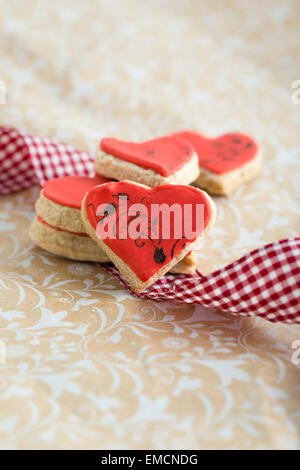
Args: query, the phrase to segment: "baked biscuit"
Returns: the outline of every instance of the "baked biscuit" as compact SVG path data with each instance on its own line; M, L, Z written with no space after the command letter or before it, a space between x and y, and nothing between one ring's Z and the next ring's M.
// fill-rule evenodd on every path
M104 138L100 143L100 148L95 159L95 168L96 172L108 178L120 181L125 180L133 181L153 187L165 184L188 184L195 180L199 173L199 169L197 156L191 145L179 138L167 137L163 137L141 143L124 142L113 138Z
M251 180L261 172L262 161L261 152L256 142L250 137L246 135L235 133L229 133L216 138L209 138L195 132L187 131L174 134L184 139L192 145L197 153L199 161L200 172L198 178L195 179L194 184L212 194L227 196L234 192L238 186Z
M85 195L82 204L82 219L87 232L106 254L119 270L121 274L129 283L136 293L144 291L184 258L191 250L199 246L208 233L215 221L216 215L216 208L215 204L208 194L196 188L188 186L170 185L158 186L152 189L143 185L128 181L106 183L92 189ZM169 211L169 220L154 213L154 209ZM187 218L190 226L196 227L189 238L186 233L186 226ZM187 217L185 211L187 205L190 209ZM171 207L175 211L171 217ZM201 224L196 223L199 217Z

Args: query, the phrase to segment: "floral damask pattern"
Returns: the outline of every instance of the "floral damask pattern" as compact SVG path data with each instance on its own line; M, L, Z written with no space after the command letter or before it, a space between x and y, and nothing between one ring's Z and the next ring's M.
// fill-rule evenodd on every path
M5 347L5 360L0 361L0 448L98 448L249 448L256 449L299 448L300 412L300 366L292 362L292 342L300 338L300 326L271 324L262 320L235 316L228 313L180 303L136 300L96 264L78 263L58 258L35 247L27 234L40 188L34 188L0 199L0 340ZM1 0L0 80L6 81L7 105L0 105L0 124L14 125L42 135L54 137L94 152L101 136L114 134L122 138L140 140L186 128L195 128L214 136L231 129L252 133L262 145L265 161L262 177L238 190L231 198L217 198L218 220L210 238L198 254L200 271L207 272L266 242L299 234L299 129L300 105L292 105L290 83L297 78L299 61L297 1L241 2L230 0L221 8L219 2L118 0L109 3L103 0L50 2Z

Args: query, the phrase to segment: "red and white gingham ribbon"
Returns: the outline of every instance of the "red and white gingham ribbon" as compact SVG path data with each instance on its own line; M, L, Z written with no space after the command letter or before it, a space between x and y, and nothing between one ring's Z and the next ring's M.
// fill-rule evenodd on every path
M214 307L240 315L259 316L273 322L300 323L300 237L271 243L248 254L236 261L206 276L200 274L190 275L177 275L167 274L142 294L134 294L114 267L104 266L106 270L119 279L130 292L137 297L147 299L176 300L188 303L198 303L208 307ZM12 128L2 127L0 131L0 195L12 193L38 183L42 185L46 180L69 175L94 176L93 157L89 154L64 144L45 138L40 138Z
M115 267L103 265L105 269L118 279L137 297L145 299L152 299L177 300L188 303L197 303L209 307L214 307L240 315L259 316L273 322L280 321L291 323L300 323L300 238L294 238L268 244L245 255L236 261L206 276L202 276L199 272L193 275L177 275L167 274L144 292L136 295L129 287L126 281L122 278Z
M71 175L94 176L95 172L94 167L94 159L89 153L78 150L71 146L50 139L32 135L16 129L8 127L0 127L0 195L4 195L27 188L35 184L43 185L46 180Z

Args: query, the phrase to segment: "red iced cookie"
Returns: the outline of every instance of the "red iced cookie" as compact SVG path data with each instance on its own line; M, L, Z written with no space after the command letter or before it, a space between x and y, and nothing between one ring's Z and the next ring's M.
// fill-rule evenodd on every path
M100 147L103 151L120 159L134 164L145 169L150 169L165 177L169 177L175 173L191 160L193 153L193 147L186 142L174 137L163 137L141 143L126 142L113 138L105 138L101 140Z
M99 175L97 175L92 178L81 176L68 176L47 181L43 187L43 193L45 197L61 205L73 208L80 209L83 197L89 190L95 186L108 182L109 180Z
M255 141L250 137L246 135L237 133L228 133L216 138L209 138L195 132L189 131L183 131L174 135L183 138L192 145L198 155L200 167L204 168L216 174L221 175L241 167L254 158L258 152L258 147Z
M65 232L75 235L83 237L87 237L88 236L87 233L79 232L75 232L68 230L64 230L56 226L54 226L45 221L43 218L38 215L37 214L37 218L38 222L42 223L48 226L53 229L54 229L58 231Z
M213 222L215 217L215 205L209 196L204 192L196 188L185 186L168 185L158 186L152 189L130 182L111 182L91 189L85 197L82 207L82 218L87 231L112 260L137 291L148 287L147 281L160 271L159 277L169 270L167 265L173 260L178 261L182 258L175 260L178 254L183 256L191 250L193 244ZM174 203L182 215L182 219L174 217L168 218L170 230L169 236L163 236L162 217L155 217L154 205L165 204L169 209ZM98 231L109 224L113 229L108 238L100 240ZM134 239L128 232L132 223L136 222L139 217L138 231L140 235ZM125 266L129 267L139 280L136 284L129 276ZM130 213L136 203L143 206L137 215ZM187 204L190 205L191 210L186 220L184 216ZM187 238L186 225L187 223L194 233ZM199 221L199 210L203 217L199 226L196 219ZM178 236L177 228L181 226L181 236ZM124 220L126 230L121 233L121 224L124 229ZM162 267L166 267L165 271L161 272ZM167 223L165 218L163 223Z

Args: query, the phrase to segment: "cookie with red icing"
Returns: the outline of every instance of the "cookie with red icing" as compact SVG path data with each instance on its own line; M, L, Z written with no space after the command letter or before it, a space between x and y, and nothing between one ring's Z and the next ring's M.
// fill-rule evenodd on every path
M88 191L95 186L108 182L109 180L100 175L94 177L76 176L70 176L53 179L45 182L39 198L35 206L36 211L39 216L53 226L76 233L85 232L81 219L81 205L83 198Z
M29 234L32 240L41 248L53 254L74 260L98 262L108 262L109 260L101 248L85 233L78 233L58 228L50 225L43 219L37 216L32 223L29 230Z
M238 186L254 178L260 172L261 166L261 153L257 144L254 139L246 135L238 133L228 133L216 138L210 138L195 132L188 131L173 134L183 139L193 146L198 156L199 161L200 173L194 184L216 195L228 195L234 191Z
M103 138L100 143L100 148L96 156L95 165L96 172L103 175L120 181L125 180L129 180L144 184L153 187L157 185L168 184L187 184L191 183L199 172L199 168L196 155L191 145L180 138L179 137L163 137L140 143L122 141L115 138Z
M92 189L85 196L82 205L82 219L87 232L107 255L116 266L125 279L129 282L135 292L142 292L168 271L203 240L214 223L216 216L216 208L214 203L207 193L191 186L175 185L163 185L152 188L129 181L107 183Z
M78 176L70 176L61 178L57 178L46 182L36 205L37 216L30 227L30 236L35 243L42 248L52 253L72 259L85 261L106 262L110 260L103 251L86 232L81 217L81 209L82 201L86 193L91 189L108 181L107 179L97 174L94 178ZM173 273L185 273L187 274L195 272L196 266L196 259L194 254L190 253L177 265L173 269Z
M29 233L33 241L42 248L52 253L75 260L105 262L109 261L107 256L87 234L81 220L81 204L84 196L89 190L95 186L109 181L100 175L97 175L93 178L78 176L69 176L50 180L45 183L38 200L35 206L37 215L32 224Z

